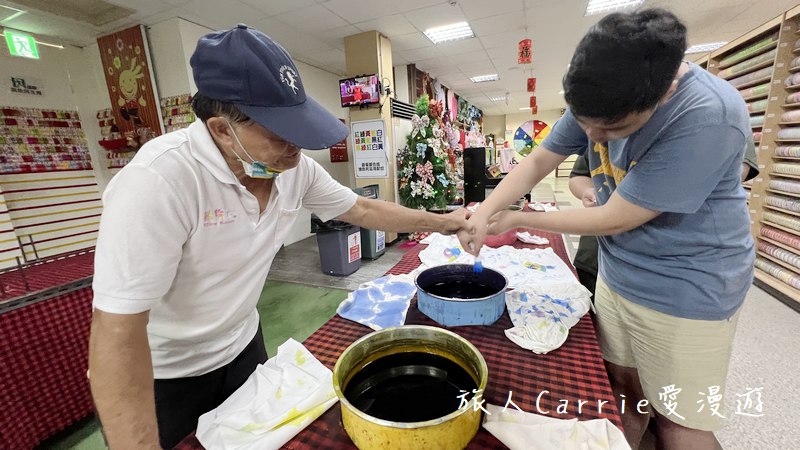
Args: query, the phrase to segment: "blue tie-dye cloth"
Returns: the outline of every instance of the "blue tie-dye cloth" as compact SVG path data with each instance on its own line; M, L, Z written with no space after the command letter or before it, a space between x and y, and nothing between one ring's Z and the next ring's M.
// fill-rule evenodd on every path
M388 275L366 283L351 293L337 308L337 313L342 317L360 323L377 331L386 328L404 325L406 316L411 300L416 293L416 288L413 276L407 275L396 276Z

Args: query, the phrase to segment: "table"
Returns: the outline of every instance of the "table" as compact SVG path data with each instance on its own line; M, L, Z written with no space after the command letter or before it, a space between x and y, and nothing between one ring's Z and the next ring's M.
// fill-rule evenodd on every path
M489 403L505 406L511 391L511 400L524 412L536 412L537 397L541 409L549 412L549 417L588 419L606 418L622 429L621 419L617 407L618 402L612 393L591 319L588 314L572 328L567 340L562 347L546 355L538 355L517 346L505 337L504 330L513 327L506 311L497 322L490 326L452 327L447 328L467 339L477 347L486 360L489 371L489 381L482 397ZM351 343L372 331L367 327L342 318L336 315L304 341L304 346L332 371L338 357ZM340 424L341 420L340 406L336 404L284 446L289 449L351 449L355 447ZM410 249L388 273L393 274L409 273L420 264L418 254L425 246L420 244ZM503 444L481 427L476 436L467 448L472 449L506 448ZM530 230L532 233L549 239L553 250L571 267L561 234ZM414 299L409 310L406 324L415 324L440 326L420 312ZM175 447L180 450L203 449L193 434ZM566 414L555 414L562 400L569 402ZM514 248L543 248L546 246L534 246L515 241ZM581 411L578 415L578 401L586 401ZM598 413L598 402L607 402Z

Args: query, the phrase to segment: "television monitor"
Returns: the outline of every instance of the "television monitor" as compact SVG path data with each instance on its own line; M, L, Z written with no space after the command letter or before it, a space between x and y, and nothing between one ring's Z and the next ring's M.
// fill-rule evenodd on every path
M375 104L380 102L380 83L377 75L362 76L344 79L340 80L340 94L342 107Z

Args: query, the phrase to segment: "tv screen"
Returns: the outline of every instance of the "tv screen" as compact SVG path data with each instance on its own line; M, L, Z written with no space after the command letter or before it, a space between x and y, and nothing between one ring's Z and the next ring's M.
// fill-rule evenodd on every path
M340 80L340 94L342 107L380 103L380 85L377 75L366 75L368 76L356 77Z

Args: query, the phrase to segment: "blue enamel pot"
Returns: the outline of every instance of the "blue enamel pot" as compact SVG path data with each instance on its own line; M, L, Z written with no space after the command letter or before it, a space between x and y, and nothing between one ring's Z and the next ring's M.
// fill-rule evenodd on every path
M505 292L509 282L504 275L494 270L484 267L482 272L476 273L472 264L449 264L426 269L418 275L416 279L418 306L421 312L443 326L491 325L501 317L505 308Z

